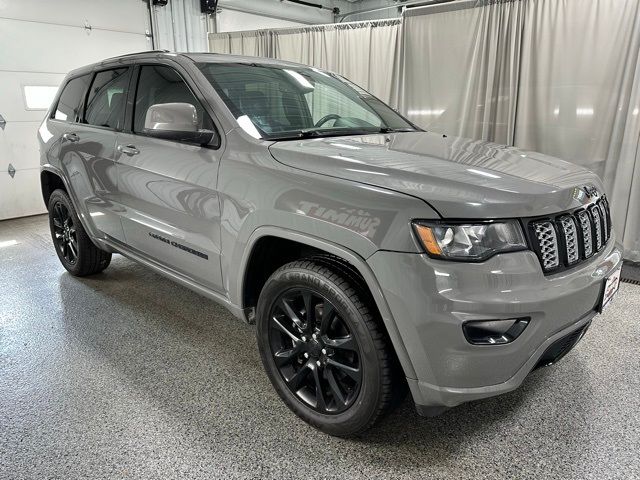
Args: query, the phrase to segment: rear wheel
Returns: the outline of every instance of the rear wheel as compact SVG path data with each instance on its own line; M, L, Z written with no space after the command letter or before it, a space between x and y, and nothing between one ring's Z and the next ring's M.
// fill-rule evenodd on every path
M347 436L359 433L370 427L389 408L392 398L392 359L386 337L374 315L373 305L367 305L365 296L335 270L312 259L293 262L278 269L267 281L259 298L257 314L257 331L261 357L268 375L277 392L294 413L313 426L332 435Z
M68 195L64 190L58 189L51 194L48 207L49 213L49 221L52 239L58 256L65 269L75 276L83 276L97 273L105 269L111 261L111 253L102 250L95 246L86 233L80 221Z

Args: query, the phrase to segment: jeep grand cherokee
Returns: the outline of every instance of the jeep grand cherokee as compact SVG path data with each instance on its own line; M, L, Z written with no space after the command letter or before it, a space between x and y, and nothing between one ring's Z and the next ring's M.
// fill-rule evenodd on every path
M258 347L268 376L283 401L305 421L332 435L351 435L366 430L409 389L419 412L428 416L467 401L496 395L516 388L534 368L556 362L583 336L594 316L606 306L617 290L621 261L601 180L585 169L545 155L501 145L424 131L370 94L335 73L297 64L254 57L148 52L111 59L70 72L40 129L42 193L49 212L52 241L62 264L74 276L92 275L108 267L112 253L120 253L224 305L236 316L257 325Z

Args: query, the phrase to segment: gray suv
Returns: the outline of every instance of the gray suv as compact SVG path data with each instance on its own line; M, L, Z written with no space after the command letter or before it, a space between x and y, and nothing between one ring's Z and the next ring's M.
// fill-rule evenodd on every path
M69 73L39 131L42 193L49 212L52 238L62 265L74 276L92 275L108 267L113 253L120 253L226 306L236 317L257 325L257 341L266 372L279 396L301 419L330 434L345 436L363 432L410 391L420 414L433 415L464 402L515 390L531 370L555 362L576 344L617 291L622 255L611 226L609 207L600 178L583 168L541 154L486 142L425 132L366 91L334 73L302 65L254 57L148 52L106 60Z

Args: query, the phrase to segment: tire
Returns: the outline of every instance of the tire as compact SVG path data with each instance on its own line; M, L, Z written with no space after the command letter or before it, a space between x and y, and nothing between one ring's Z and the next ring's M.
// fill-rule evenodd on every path
M365 281L351 265L343 261L340 257L330 254L319 254L307 259L328 268L339 275L358 291L363 302L368 305L374 305L374 300L367 288ZM392 366L393 386L389 406L383 414L384 415L393 411L401 405L409 392L409 388L402 367L394 351L392 354ZM390 339L386 341L390 344Z
M51 194L48 205L49 215L49 223L53 244L59 259L66 270L74 276L86 276L100 272L109 266L112 257L111 253L99 249L91 240L82 226L74 207L67 193L63 190L57 189Z
M356 435L370 428L391 406L393 399L393 353L370 298L347 279L344 271L316 258L297 261L284 265L272 274L265 284L259 298L256 315L258 344L263 364L270 380L279 395L288 407L305 422L330 435L345 437Z

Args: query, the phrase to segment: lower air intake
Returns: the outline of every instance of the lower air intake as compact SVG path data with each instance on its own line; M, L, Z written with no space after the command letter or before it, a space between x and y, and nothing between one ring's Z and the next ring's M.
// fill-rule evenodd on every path
M579 342L586 332L590 324L590 322L585 325L561 338L550 345L539 360L535 368L538 368L551 365L559 361L564 356Z

